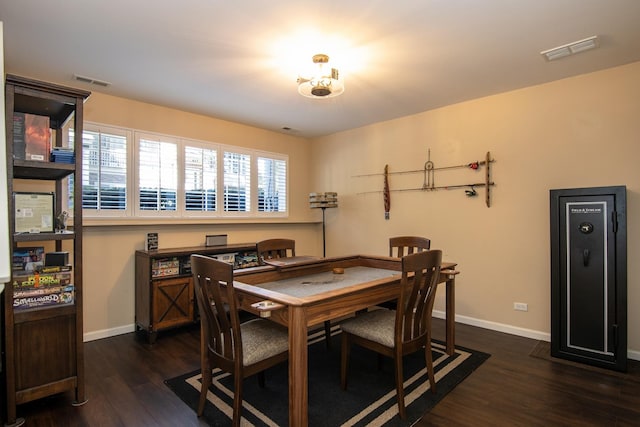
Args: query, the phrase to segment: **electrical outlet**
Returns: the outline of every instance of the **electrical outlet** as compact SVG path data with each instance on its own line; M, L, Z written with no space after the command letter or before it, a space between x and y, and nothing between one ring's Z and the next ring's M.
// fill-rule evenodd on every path
M519 311L528 311L528 305L529 304L525 303L514 302L514 310Z

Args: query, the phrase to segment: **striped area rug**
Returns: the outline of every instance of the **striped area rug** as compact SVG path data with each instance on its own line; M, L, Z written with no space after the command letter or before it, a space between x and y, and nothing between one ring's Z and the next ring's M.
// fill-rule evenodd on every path
M347 391L340 389L340 327L334 327L331 350L326 349L323 331L309 335L309 425L326 427L337 426L410 426L420 419L449 392L488 358L488 354L460 347L449 357L445 352L442 343L434 341L432 347L437 385L435 394L431 393L424 363L424 354L420 352L404 357L405 401L407 408L407 420L402 420L398 417L392 359L385 360L382 370L377 369L377 354L352 345ZM243 394L243 426L288 426L288 379L287 364L285 363L266 371L266 388L259 388L256 378L245 378ZM232 415L233 379L229 374L214 371L213 382L208 394L208 401L203 418L212 426L228 426ZM195 410L198 402L201 376L199 370L164 381L188 406Z

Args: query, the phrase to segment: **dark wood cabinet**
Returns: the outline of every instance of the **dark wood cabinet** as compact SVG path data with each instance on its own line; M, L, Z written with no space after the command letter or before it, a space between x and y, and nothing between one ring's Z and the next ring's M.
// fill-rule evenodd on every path
M258 266L258 262L255 243L245 243L219 246L204 246L164 249L153 251L136 251L135 258L135 309L136 317L135 321L137 332L145 332L149 342L154 343L159 331L194 323L198 319L190 267L190 254L200 254L218 257L223 260L234 263L234 268L247 271Z
M151 295L153 311L152 315L153 323L157 329L166 329L193 321L194 317L193 292L193 286L191 277L178 277L176 278L152 280L152 295Z
M13 252L24 246L45 245L55 251L62 251L64 242L66 247L71 246L70 263L72 270L68 274L70 283L65 294L55 294L60 303L38 306L33 305L19 306L20 296L14 293L25 290L15 286L22 278L15 264L12 268L11 280L6 286L3 298L2 354L6 395L6 416L8 425L21 425L25 420L17 417L17 405L65 391L75 391L75 403L81 404L86 401L84 382L82 287L82 207L81 200L83 103L90 96L89 92L7 74L5 88L8 203L10 248ZM13 195L21 185L31 188L45 187L49 193L53 186L54 202L52 223L62 211L64 188L72 188L72 200L76 201L72 211L72 227L64 232L46 227L40 232L26 232L16 229L16 207ZM14 139L14 117L23 117L20 113L47 118L50 136L49 143L54 147L62 147L66 126L72 119L73 137L67 147L75 156L70 163L57 163L49 161L50 147L46 146L36 157L26 158L19 150L25 150L17 131ZM73 185L68 185L66 178L72 179Z

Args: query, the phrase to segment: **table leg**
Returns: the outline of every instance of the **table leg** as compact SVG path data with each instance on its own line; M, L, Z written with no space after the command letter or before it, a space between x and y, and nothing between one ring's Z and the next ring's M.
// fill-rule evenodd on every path
M304 307L295 307L289 306L289 372L289 425L293 427L306 427L308 424L308 358L306 316L306 312Z
M446 283L446 351L448 355L453 355L455 351L455 276L451 276Z

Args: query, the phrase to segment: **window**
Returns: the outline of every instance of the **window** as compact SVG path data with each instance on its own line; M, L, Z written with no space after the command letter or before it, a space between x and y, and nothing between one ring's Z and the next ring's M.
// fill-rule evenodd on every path
M178 147L177 143L164 140L158 137L146 136L138 137L138 210L148 213L155 211L156 212L177 211L178 182Z
M287 164L285 160L262 157L257 157L258 169L258 212L286 212L287 206Z
M130 132L119 129L114 129L86 124L83 132L82 167L82 207L88 216L99 215L106 211L111 215L123 215L129 206L128 193L128 165ZM70 141L74 137L71 129L70 134Z
M206 217L210 218L259 216L263 217L286 216L288 209L288 159L286 155L249 150L202 141L197 141L89 123L85 123L83 137L82 168L82 205L86 217L156 217L173 218ZM71 175L67 186L68 192L66 199L70 211L73 206L73 181L75 177ZM69 137L73 139L73 130L69 129Z
M210 149L189 146L185 146L184 175L185 197L185 210L189 211L210 212L215 212L217 208L216 200L217 178L217 151Z
M224 187L223 191L224 203L224 212L250 212L251 208L250 198L251 168L250 155L234 152L224 152Z

